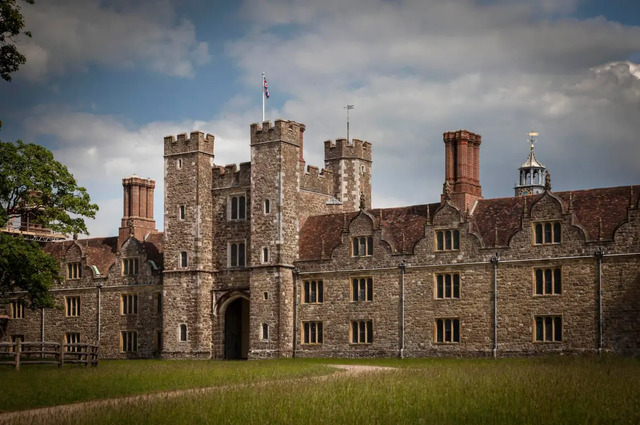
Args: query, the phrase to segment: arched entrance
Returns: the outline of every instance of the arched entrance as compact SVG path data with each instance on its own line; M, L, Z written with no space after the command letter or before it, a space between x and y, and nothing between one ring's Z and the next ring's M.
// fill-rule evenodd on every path
M243 297L239 297L227 304L225 309L224 318L225 322L224 329L224 359L247 359L249 348L249 301Z

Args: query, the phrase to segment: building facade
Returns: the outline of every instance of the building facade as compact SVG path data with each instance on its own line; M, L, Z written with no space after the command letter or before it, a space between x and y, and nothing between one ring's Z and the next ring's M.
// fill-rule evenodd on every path
M123 180L123 216L118 236L47 243L43 248L59 259L68 279L53 291L60 308L35 311L24 308L17 299L8 308L1 335L4 340L57 340L99 342L103 358L147 357L235 359L293 357L331 357L506 356L554 353L640 352L640 186L632 186L553 193L547 171L535 160L546 179L533 181L519 180L521 185L535 185L537 190L507 198L483 199L479 176L481 136L465 130L444 133L445 173L441 200L428 204L386 209L371 209L371 144L360 140L326 141L324 169L307 165L303 156L304 124L280 120L250 126L251 161L237 165L217 166L214 160L215 137L198 132L164 138L164 232L157 232L153 218L153 181L132 176Z

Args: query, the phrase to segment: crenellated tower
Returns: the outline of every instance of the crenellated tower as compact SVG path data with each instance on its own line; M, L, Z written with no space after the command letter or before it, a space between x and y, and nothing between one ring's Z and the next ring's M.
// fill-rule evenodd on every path
M251 267L250 284L251 302L250 323L250 358L279 357L290 357L293 352L293 326L294 298L293 265L298 256L298 217L300 185L304 164L301 160L301 151L305 126L294 121L277 120L271 125L270 121L251 125L251 251L248 255Z
M364 200L365 208L371 208L371 176L372 152L370 143L363 140L353 139L351 144L345 139L338 139L334 142L324 141L325 167L333 173L335 197L342 202L344 211L354 211L359 208L362 196Z
M163 357L181 356L207 358L211 356L211 294L214 277L212 266L213 232L211 185L214 144L214 136L200 132L193 132L189 135L183 133L176 137L170 136L164 138L165 189L164 194L164 290L163 313Z

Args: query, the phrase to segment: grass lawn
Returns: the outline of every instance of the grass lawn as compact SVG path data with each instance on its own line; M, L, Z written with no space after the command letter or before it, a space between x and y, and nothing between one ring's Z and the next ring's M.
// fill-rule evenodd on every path
M640 360L628 358L549 357L530 359L452 359L292 360L253 362L165 362L149 361L101 362L97 369L24 369L18 373L0 370L0 381L14 375L16 381L4 386L3 403L9 398L29 397L29 391L16 393L14 384L24 380L22 386L38 393L40 398L51 396L63 386L77 381L75 392L116 394L107 387L124 379L129 392L159 391L160 376L178 376L177 381L166 385L187 387L248 382L258 379L275 379L267 386L241 386L206 394L183 396L168 400L143 401L48 418L47 423L137 424L142 423L201 424L522 424L640 424ZM318 381L286 382L287 377L309 376L326 372L325 366L331 363L371 364L396 367L395 371ZM38 389L44 375L48 388ZM55 374L66 383L57 383ZM100 376L109 381L100 383Z

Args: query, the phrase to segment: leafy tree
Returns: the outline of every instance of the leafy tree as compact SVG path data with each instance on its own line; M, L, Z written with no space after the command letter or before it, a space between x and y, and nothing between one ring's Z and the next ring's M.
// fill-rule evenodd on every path
M99 207L92 203L84 187L78 186L73 176L64 165L55 160L53 154L46 148L33 144L26 144L20 141L15 144L0 141L0 228L5 227L13 219L26 213L32 217L34 222L60 233L88 233L83 217L94 218ZM3 233L0 237L0 301L6 301L13 290L26 291L29 304L33 307L48 307L52 305L52 299L47 292L50 287L61 279L58 261L45 254L37 244Z
M19 52L14 43L17 37L22 34L31 37L30 31L23 31L24 25L24 19L22 15L20 6L16 4L16 0L0 0L0 77L7 81L11 80L10 74L18 70L19 66L23 65L26 61L26 57ZM33 4L35 0L22 0L27 3Z

